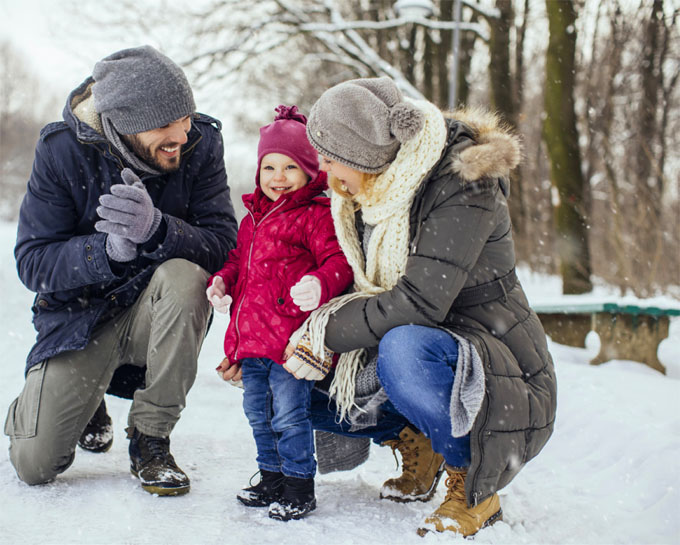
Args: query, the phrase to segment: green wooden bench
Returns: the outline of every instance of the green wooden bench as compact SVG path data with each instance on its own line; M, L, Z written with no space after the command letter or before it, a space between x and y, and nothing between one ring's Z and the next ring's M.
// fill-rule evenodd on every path
M532 304L543 325L546 332L554 342L584 348L586 335L592 330L598 334L601 342L600 351L589 363L596 365L614 359L631 360L641 362L665 374L666 370L657 357L657 350L660 342L668 336L670 316L680 316L680 308L662 308L654 306L630 305L621 305L613 303Z

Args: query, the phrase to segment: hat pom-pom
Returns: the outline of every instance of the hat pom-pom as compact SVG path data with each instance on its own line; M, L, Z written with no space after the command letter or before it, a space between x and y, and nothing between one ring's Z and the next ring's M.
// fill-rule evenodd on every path
M423 127L424 123L424 116L423 112L411 104L404 102L399 102L392 107L390 114L390 130L399 142L405 142L411 139L417 135Z
M306 125L308 119L303 114L299 112L297 106L294 105L290 106L280 105L274 109L279 114L275 117L274 121L285 120L294 120Z

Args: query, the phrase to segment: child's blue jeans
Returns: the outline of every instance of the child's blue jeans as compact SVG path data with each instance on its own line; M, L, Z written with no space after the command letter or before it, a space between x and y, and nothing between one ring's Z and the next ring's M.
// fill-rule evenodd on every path
M247 358L242 360L242 379L244 388L243 407L252 429L257 449L257 461L259 468L273 472L281 472L287 476L302 478L313 478L316 471L316 462L314 456L313 432L310 415L310 396L315 381L299 380L285 370L283 366L267 358Z
M470 463L470 448L469 435L455 439L451 434L450 402L454 375L458 358L458 342L448 333L440 329L414 325L404 325L388 331L380 342L377 369L379 379L389 399L381 407L382 412L376 425L351 432L349 422L337 422L335 403L321 392L314 390L312 394L312 420L314 428L350 436L367 436L380 445L389 439L396 439L405 426L409 425L423 432L431 441L433 450L443 455L448 464L457 467L468 467Z

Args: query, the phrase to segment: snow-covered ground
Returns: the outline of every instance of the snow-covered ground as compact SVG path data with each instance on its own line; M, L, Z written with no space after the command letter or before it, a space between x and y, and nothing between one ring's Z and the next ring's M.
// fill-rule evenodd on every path
M241 408L241 391L218 380L214 368L221 359L222 337L226 324L219 316L202 348L198 377L181 420L172 436L172 450L178 462L192 478L192 492L182 497L161 498L147 494L130 474L124 430L129 401L106 397L116 432L113 449L104 455L79 451L72 467L50 484L31 488L18 480L6 454L8 441L4 434L0 439L0 544L314 544L424 544L457 541L450 536L430 534L420 539L414 530L445 496L443 482L430 503L400 504L380 500L377 495L384 479L398 472L390 449L373 447L369 461L355 471L317 476L318 509L304 520L285 523L268 519L266 510L244 508L234 496L256 470L254 442ZM596 367L587 364L598 350L598 338L591 332L585 350L550 343L558 378L558 416L554 434L544 450L500 493L505 520L477 534L474 543L533 544L680 544L680 319L672 319L670 336L659 347L659 358L669 371L666 376L635 362L615 361ZM2 291L0 345L5 354L0 371L0 416L22 387L25 356L35 338L29 314L32 296L18 281L12 254L16 226L0 223L0 287ZM560 291L559 280L519 271L531 301L547 300ZM678 301L660 299L654 303L678 306ZM602 296L607 289L599 288L595 295Z

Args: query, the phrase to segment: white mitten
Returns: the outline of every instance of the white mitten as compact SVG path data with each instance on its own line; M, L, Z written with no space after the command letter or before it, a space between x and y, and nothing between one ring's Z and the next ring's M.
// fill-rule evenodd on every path
M319 280L316 276L306 275L301 278L299 282L290 289L290 294L294 303L304 312L315 310L319 305L321 297L321 284Z
M216 276L206 291L206 295L208 300L215 309L216 311L224 314L228 313L232 301L232 297L226 294L226 287L222 277Z

